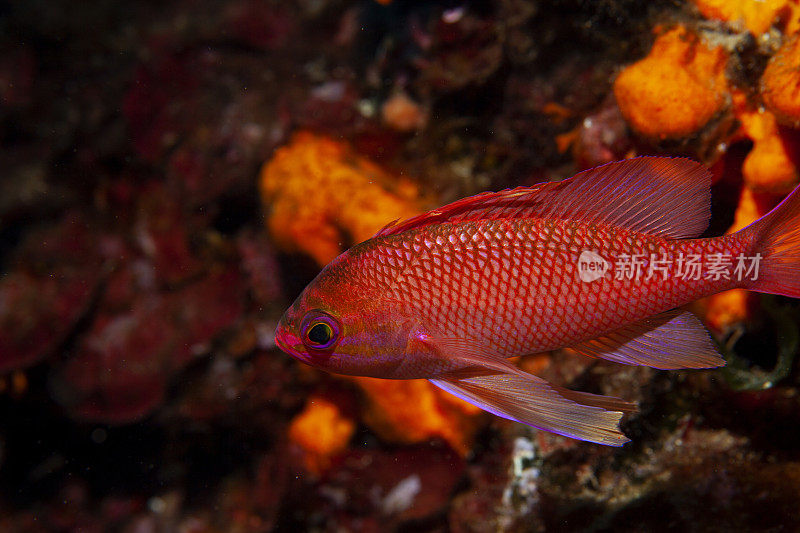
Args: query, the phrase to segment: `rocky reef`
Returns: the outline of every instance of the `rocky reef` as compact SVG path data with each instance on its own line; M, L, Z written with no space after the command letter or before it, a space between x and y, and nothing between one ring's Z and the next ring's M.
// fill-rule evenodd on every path
M648 154L689 156L709 165L714 176L711 236L742 228L769 210L800 182L800 7L795 0L688 1L578 0L411 1L393 0L176 0L154 2L0 2L0 462L0 531L128 532L312 531L790 531L800 529L800 382L794 358L800 343L800 306L793 300L732 290L693 304L729 360L724 370L666 372L587 359L567 350L522 357L517 364L557 384L637 402L640 411L622 422L632 442L619 449L578 442L491 416L423 381L385 381L327 375L300 364L273 346L273 331L283 311L326 262L389 223L477 192L558 179L613 160Z

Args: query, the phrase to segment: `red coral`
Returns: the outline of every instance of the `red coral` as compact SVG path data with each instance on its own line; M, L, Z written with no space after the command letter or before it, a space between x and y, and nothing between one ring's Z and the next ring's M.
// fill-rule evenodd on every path
M197 68L180 55L166 55L153 65L142 65L138 67L131 88L124 97L122 107L123 112L127 120L134 146L141 157L149 162L155 162L159 160L193 119L193 100L199 84L196 74Z
M134 298L126 312L102 311L78 347L77 355L69 360L56 374L54 383L57 398L74 416L83 419L113 423L129 422L145 416L160 404L170 377L183 368L197 354L207 350L210 342L222 331L238 319L244 309L240 276L234 267L210 275L173 293L130 293ZM123 270L115 276L130 281L131 273Z
M74 275L56 275L39 277L17 272L5 277L0 284L0 349L0 372L27 367L39 361L58 346L73 327L76 321L86 308L94 285L92 281L83 276Z
M226 18L226 25L230 34L238 40L257 48L273 50L283 47L288 42L295 28L292 16L283 8L255 0L245 0L232 5L227 9Z
M343 495L338 509L332 510L344 529L351 529L366 518L377 515L383 517L381 530L394 529L398 522L425 519L446 508L451 494L464 471L464 461L446 447L427 444L387 452L375 450L354 450L344 457L336 471L331 471L328 477L331 492L338 491Z
M256 303L263 306L280 300L281 290L278 265L265 235L255 236L248 234L241 234L237 240L238 249L241 256L242 267L248 278L251 294Z
M21 267L0 280L0 372L23 368L35 363L57 348L72 330L80 317L85 313L98 282L103 259L93 245L86 223L79 216L67 215L56 227L47 230L33 232L24 242L18 261Z
M194 227L203 227L203 220L194 220L186 214L186 208L175 199L167 195L161 187L156 185L147 188L142 194L137 217L134 226L134 238L139 249L151 263L155 280L161 284L174 285L199 274L202 265L190 246L190 235Z

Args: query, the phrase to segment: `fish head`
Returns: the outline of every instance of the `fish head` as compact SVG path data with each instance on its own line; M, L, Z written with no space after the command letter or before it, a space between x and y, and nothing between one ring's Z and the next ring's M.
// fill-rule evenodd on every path
M344 254L322 270L287 310L279 322L275 335L275 343L286 353L307 364L333 373L377 377L392 377L392 373L403 360L408 343L410 324L401 312L398 304L384 297L380 289L360 282L368 269L361 265L356 265Z

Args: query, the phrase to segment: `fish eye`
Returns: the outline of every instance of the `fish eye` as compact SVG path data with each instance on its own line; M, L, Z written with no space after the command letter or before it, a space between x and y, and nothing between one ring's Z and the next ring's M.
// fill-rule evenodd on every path
M328 343L333 336L333 329L326 323L322 322L318 322L309 329L307 336L312 343L320 345L324 345Z
M302 339L307 348L315 350L327 350L332 348L338 340L339 332L339 328L334 318L320 311L315 311L307 315L302 328L303 332Z

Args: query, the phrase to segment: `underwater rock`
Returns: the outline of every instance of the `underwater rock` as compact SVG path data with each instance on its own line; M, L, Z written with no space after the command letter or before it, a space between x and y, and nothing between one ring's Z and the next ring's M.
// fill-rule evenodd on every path
M361 90L355 83L345 80L331 80L311 88L298 110L294 118L301 128L319 133L326 133L331 136L338 137L351 138L369 122L359 110L359 102L362 97Z
M419 78L419 86L427 88L436 92L448 93L473 85L483 84L500 68L503 58L503 38L497 25L489 18L483 19L464 7L459 7L443 12L441 17L433 22L433 29L427 37L429 41L424 55L416 60Z
M56 350L66 339L82 316L87 312L100 281L104 259L100 249L104 245L114 248L103 235L95 235L82 216L72 213L67 215L53 227L32 232L15 255L15 268L0 279L0 373L30 366Z
M295 21L289 12L277 5L266 4L255 0L242 0L226 4L223 13L224 22L222 26L227 29L229 34L237 41L258 49L275 50L282 48L290 41L296 26Z
M774 410L776 413L785 407L787 403L779 401L794 393L782 385L791 374L800 344L800 314L790 305L781 305L776 298L764 295L759 297L753 296L750 300L758 302L758 311L751 320L741 325L728 336L725 343L727 365L719 372L725 379L730 388L736 391L758 391L755 395L775 387L779 392L763 396L780 399Z
M203 265L194 250L190 249L190 232L194 233L204 225L199 219L193 220L187 215L184 207L160 186L149 186L143 191L139 200L132 232L138 250L146 259L152 269L153 281L157 286L166 286L175 285L200 274Z
M238 235L236 242L241 261L241 267L248 279L251 297L260 308L272 306L281 301L281 280L279 267L266 235L243 232Z
M680 416L680 393L662 385L659 392L647 399L646 426L658 420L657 434L641 435L639 444L617 450L591 446L550 435L532 439L511 428L503 432L469 469L471 487L455 497L448 516L449 528L454 531L610 531L623 530L664 531L680 525L688 530L711 531L719 528L778 529L787 523L792 529L798 525L790 510L799 493L796 483L800 465L795 459L762 451L738 431L756 422L772 404L770 400L751 402L746 410L738 407L755 393L741 393L738 401L720 396L703 385L689 394L706 394L715 399L711 404ZM783 422L790 423L797 415L789 415L796 400L784 395L769 394L783 404L779 410ZM733 429L720 429L718 425L729 425L726 418L740 416L747 416ZM719 415L720 419L703 424L704 416L714 417L725 404L729 413ZM679 411L665 417L664 403ZM763 436L764 440L777 438L774 432ZM787 443L774 445L784 450Z
M540 497L543 503L542 513L546 529L557 528L592 530L600 529L621 530L633 528L650 531L664 530L665 523L693 530L744 529L766 529L788 524L785 520L791 513L789 508L800 493L794 485L800 472L797 463L788 462L776 465L752 455L748 450L747 441L724 430L681 428L656 446L646 449L640 457L631 457L621 461L591 461L583 464L579 456L551 457L538 483Z
M727 54L723 48L710 46L696 35L682 26L678 26L658 36L647 57L625 68L614 82L614 93L621 112L633 129L646 137L657 139L675 139L689 136L696 133L727 107L729 100L725 71Z
M3 277L0 283L0 373L25 368L36 363L53 352L65 339L88 307L95 283L90 277L60 273L55 275L40 277L26 273L16 272Z
M542 474L542 462L545 456L536 440L525 435L525 431L516 431L506 428L502 433L491 440L489 444L467 468L469 488L455 496L448 512L448 525L450 530L459 533L479 533L519 531L537 532L544 530L540 514L541 504L538 485Z
M175 396L158 411L155 418L166 427L200 426L210 430L222 428L227 438L269 442L286 441L287 429L293 416L301 412L310 395L321 394L327 398L327 389L320 393L319 380L309 381L297 366L269 351L256 350L254 354L238 360L224 354L226 350L224 343L209 358L187 368L172 380ZM301 449L284 451L292 456L292 467L299 472L305 471ZM335 401L343 399L334 395Z
M357 526L361 521L370 522L377 519L376 531L395 531L404 524L412 526L416 522L431 518L445 509L456 486L463 476L464 461L453 451L439 444L426 444L392 450L360 449L349 452L327 476L318 492L328 500L314 504L316 509L328 507L326 530L337 530L336 525L347 530L363 530Z
M130 89L126 94L122 103L122 111L126 118L133 143L140 157L149 162L157 162L180 138L187 128L191 127L192 117L190 110L197 102L196 94L199 86L198 73L199 69L185 58L173 54L173 56L160 56L155 64L138 66Z
M283 140L284 124L278 116L277 108L280 100L274 92L273 73L263 73L259 59L221 47L203 46L172 50L157 40L152 46L151 59L137 66L121 104L133 150L142 161L166 173L168 188L180 193L187 202L194 205L207 203L227 194L252 188L252 173L277 143Z
M213 273L176 291L163 293L155 291L133 292L122 296L134 298L124 303L107 299L120 296L118 292L111 292L100 304L101 311L80 343L75 354L56 370L53 376L53 390L56 398L72 416L85 420L119 424L138 420L152 412L161 402L170 379L195 357L208 350L208 344L222 331L239 318L243 307L243 291L240 276L235 269ZM131 280L131 273L123 270L114 276L127 286ZM113 278L108 284L116 284Z
M624 158L631 148L631 139L624 119L614 97L608 97L597 111L585 117L577 128L556 138L561 152L565 152L569 144L573 156L579 168L591 168Z
M427 113L420 104L414 101L406 94L402 92L397 92L387 99L381 107L381 114L383 122L395 130L402 132L408 132L424 127L427 121Z
M283 451L279 448L271 453L263 455L255 460L253 470L248 476L238 475L225 480L220 492L220 501L213 506L214 512L206 528L200 527L199 516L195 518L195 528L191 527L191 523L180 531L203 533L207 531L255 531L259 532L273 531L287 490L290 486L289 480L290 468L279 452Z

